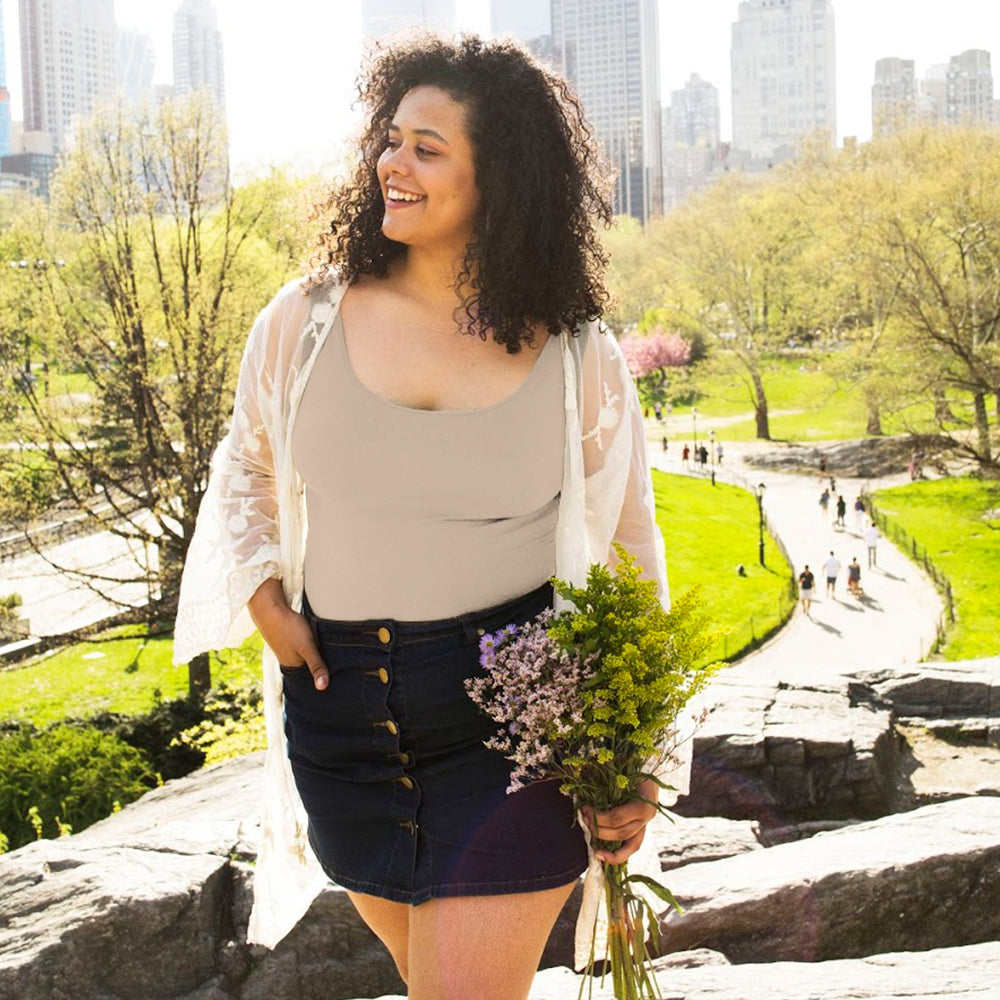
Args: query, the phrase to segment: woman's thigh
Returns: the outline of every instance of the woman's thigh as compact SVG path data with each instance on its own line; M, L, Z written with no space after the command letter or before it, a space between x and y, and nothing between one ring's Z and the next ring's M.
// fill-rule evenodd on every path
M488 997L492 1000L525 1000L552 927L575 884L571 883L551 889L514 894L436 898L410 909L408 958L409 972L408 979L410 1000L467 1000L472 997Z
M408 961L409 916L413 908L407 904L396 902L367 894L358 893L348 890L347 894L360 915L367 925L379 938L389 951L403 980L408 981Z

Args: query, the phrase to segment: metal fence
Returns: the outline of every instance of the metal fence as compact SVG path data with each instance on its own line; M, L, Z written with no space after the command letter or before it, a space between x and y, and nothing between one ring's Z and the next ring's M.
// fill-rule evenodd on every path
M889 538L915 563L921 566L935 584L944 599L945 609L936 624L936 639L930 653L936 652L943 643L948 626L956 621L952 586L946 575L931 559L926 548L922 546L898 523L892 520L876 507L873 496L867 487L862 487L861 496L867 512L884 537Z

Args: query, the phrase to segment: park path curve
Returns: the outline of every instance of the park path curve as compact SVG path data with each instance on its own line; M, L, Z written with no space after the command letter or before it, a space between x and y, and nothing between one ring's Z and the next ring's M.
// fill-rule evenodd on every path
M815 597L808 618L798 603L791 619L773 638L719 675L719 680L738 683L819 682L859 670L893 667L921 661L928 655L936 637L936 624L943 611L942 600L930 579L886 538L877 545L877 567L869 570L862 532L856 528L852 503L863 486L872 491L909 482L907 474L875 479L837 479L837 490L847 501L846 529L833 525L837 493L832 496L829 516L823 517L818 500L823 487L818 475L794 474L757 469L746 464L746 457L775 446L765 442L725 442L724 469L742 485L765 484L764 509L775 534L781 538L793 563L796 578L807 563L816 577ZM681 466L679 442L672 442L666 455L656 442L649 443L650 465L671 473L692 474ZM826 597L822 568L832 549L842 565L833 599ZM850 597L846 587L847 565L855 555L862 567L863 598ZM748 541L746 563L756 558L757 541L755 533Z

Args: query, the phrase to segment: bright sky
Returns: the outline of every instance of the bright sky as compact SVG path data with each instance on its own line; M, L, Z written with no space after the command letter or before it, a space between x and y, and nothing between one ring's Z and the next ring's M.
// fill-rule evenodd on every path
M321 4L306 0L214 0L223 37L231 148L236 165L254 169L272 162L303 169L321 168L336 160L338 148L356 126L353 83L360 64L361 1L349 0ZM888 56L916 59L918 77L928 67L972 47L991 51L995 75L1000 77L1000 2L996 0L834 0L837 24L838 134L871 137L870 91L876 59ZM730 27L737 14L740 0L659 0L662 99L668 104L670 91L681 87L693 71L720 89L723 139L731 137L729 63ZM157 54L155 83L172 81L171 36L174 0L115 0L118 25L152 34ZM20 72L16 4L9 0L4 5L8 83L14 119L21 117ZM457 0L459 28L487 34L489 29L489 0Z

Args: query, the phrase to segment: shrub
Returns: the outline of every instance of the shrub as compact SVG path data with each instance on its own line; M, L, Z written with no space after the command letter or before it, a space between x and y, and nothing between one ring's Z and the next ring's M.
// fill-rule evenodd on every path
M80 830L111 813L116 800L122 803L131 802L158 783L158 778L140 752L115 735L90 727L63 723L41 730L29 724L17 724L0 733L0 829L12 850L42 836L58 836L73 830Z
M266 734L261 702L261 693L259 684L231 686L223 682L217 689L209 693L204 704L205 718L198 724L179 734L174 743L203 753L207 765L241 756L266 748Z

